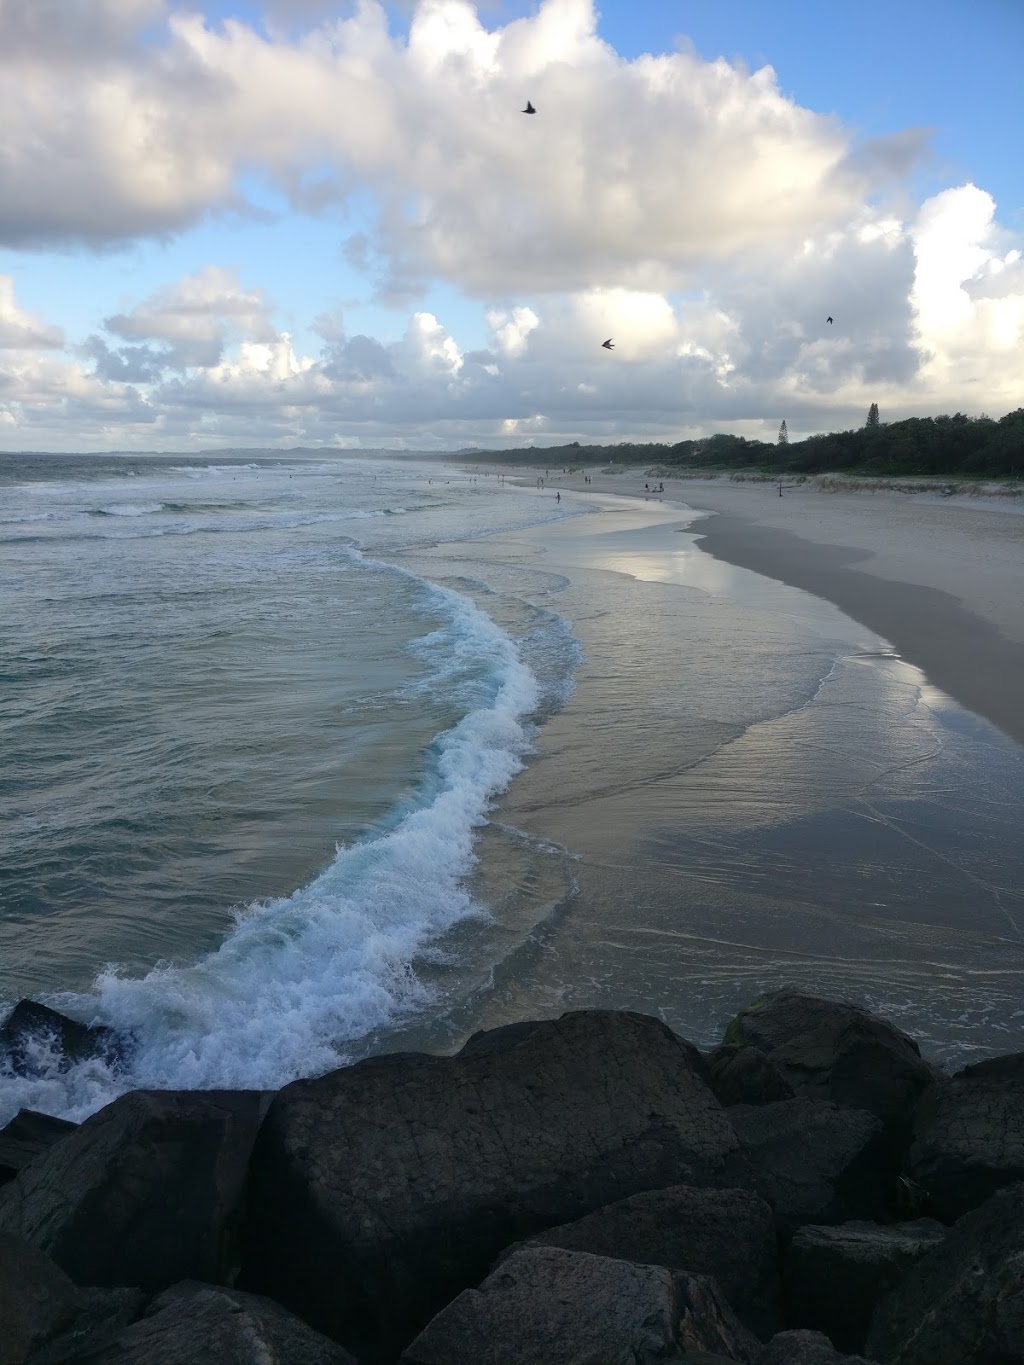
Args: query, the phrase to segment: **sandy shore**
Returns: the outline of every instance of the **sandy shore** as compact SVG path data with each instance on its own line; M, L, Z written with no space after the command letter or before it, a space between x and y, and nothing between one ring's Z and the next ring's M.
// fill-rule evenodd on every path
M480 834L472 892L493 916L448 945L459 966L461 1006L436 1028L452 1043L477 1028L579 1008L610 1007L657 1013L686 1036L711 1041L743 1001L784 983L860 1000L927 1040L931 1054L952 1064L1024 1046L1021 987L1024 976L1024 747L1017 709L1024 624L1018 599L1024 519L1020 515L884 495L838 496L719 481L666 481L664 495L644 498L644 473L551 478L539 489L536 470L504 470L506 478L547 501L560 493L566 517L461 542L411 547L404 558L414 571L480 598L483 609L528 646L556 622L581 648L572 692L548 712L527 763ZM490 468L474 492L492 498L501 486Z
M661 501L684 504L710 515L697 526L700 548L716 558L817 595L889 642L900 657L920 668L935 686L1024 746L1024 499L968 499L889 491L840 493L822 491L810 484L786 487L781 498L775 485L722 479L665 480ZM579 476L554 476L547 488L646 496L643 473L631 470L615 476L593 474L589 485ZM527 471L521 481L534 483L536 471Z

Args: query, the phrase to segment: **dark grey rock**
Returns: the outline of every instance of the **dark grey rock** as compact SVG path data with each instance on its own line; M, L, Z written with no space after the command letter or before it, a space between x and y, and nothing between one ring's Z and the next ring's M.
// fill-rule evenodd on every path
M22 1108L0 1132L0 1185L8 1182L30 1161L76 1129L78 1125L55 1117Z
M786 1331L776 1336L764 1349L756 1365L872 1365L872 1362L859 1355L854 1356L840 1353L824 1335L816 1331L804 1329Z
M914 1264L943 1240L948 1230L935 1220L925 1219L888 1226L856 1220L836 1226L804 1226L797 1231L784 1259L783 1274L787 1320L792 1326L811 1328L824 1332L838 1349L852 1353L863 1349L873 1313L880 1299L900 1283Z
M0 1029L0 1065L5 1065L17 1076L33 1076L54 1065L61 1071L87 1058L97 1057L115 1067L122 1062L129 1041L106 1026L87 1026L35 1001L23 1000L17 1003Z
M0 1227L23 1237L48 1255L79 1284L107 1286L132 1285L156 1291L190 1274L209 1280L229 1277L232 1269L234 1222L250 1153L264 1107L261 1092L138 1092L121 1096L33 1162L0 1191Z
M719 1101L726 1107L744 1104L765 1104L796 1097L794 1088L771 1059L757 1048L732 1044L723 1044L706 1055L711 1087Z
M476 1289L466 1290L440 1312L402 1354L402 1365L590 1365L652 1365L694 1351L711 1352L735 1361L753 1362L759 1347L735 1318L711 1279L678 1271L553 1247L533 1245L518 1249Z
M73 1319L79 1308L76 1288L70 1279L46 1256L20 1238L0 1231L0 1360L5 1365L20 1365L36 1349L67 1326Z
M738 1141L723 1111L694 1070L687 1046L658 1020L626 1012L586 1011L476 1039L460 1056L390 1055L285 1087L272 1105L253 1156L243 1284L271 1295L338 1340L390 1340L398 1350L462 1289L477 1283L508 1244L644 1189L709 1180Z
M905 1165L908 1176L928 1193L931 1211L949 1223L983 1202L998 1189L1024 1179L1024 1052L995 1058L967 1067L945 1085L927 1093L920 1102L914 1127L914 1139Z
M726 1159L718 1184L753 1190L769 1203L774 1211L778 1233L785 1243L803 1223L832 1224L859 1218L877 1220L887 1213L895 1184L898 1160L886 1140L881 1120L866 1112L804 1098L757 1106L737 1106L726 1111L741 1142L741 1150Z
M29 1365L89 1365L113 1345L124 1328L142 1316L149 1296L139 1288L82 1288L78 1290L79 1310L71 1326L30 1357Z
M76 1361L93 1365L356 1365L352 1355L305 1324L271 1300L216 1286L191 1283L183 1292L172 1292L155 1299L146 1316L102 1343L94 1340L86 1354L64 1357L68 1365Z
M1019 1184L1001 1191L957 1222L940 1245L923 1257L877 1308L867 1340L867 1352L890 1365L1007 1365L1024 1360L1024 1185Z
M918 1097L936 1081L938 1072L921 1058L918 1044L901 1030L851 1003L824 998L789 987L765 996L740 1011L726 1032L725 1042L751 1046L766 1054L799 1095L867 1111L882 1119L888 1128L901 1133L908 1131Z
M641 1193L601 1208L577 1221L538 1234L531 1242L712 1276L742 1324L765 1340L783 1326L779 1305L780 1291L777 1242L772 1211L765 1201L749 1191L734 1189L700 1189L686 1185Z

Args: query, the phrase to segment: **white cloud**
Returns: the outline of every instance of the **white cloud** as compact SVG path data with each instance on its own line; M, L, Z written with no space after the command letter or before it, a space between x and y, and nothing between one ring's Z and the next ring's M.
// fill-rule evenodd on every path
M596 287L665 288L707 260L727 258L764 239L788 240L847 215L869 182L849 161L849 137L837 124L781 96L771 67L754 73L686 52L625 62L598 37L591 0L544 0L535 15L489 31L466 0L420 0L406 41L388 34L385 13L376 0L362 0L354 15L296 38L270 37L234 20L214 29L197 14L173 13L160 43L150 42L69 68L37 25L19 36L19 60L6 68L0 100L6 147L0 167L0 240L13 244L79 241L95 244L179 229L209 212L242 205L237 178L245 168L261 168L302 204L342 197L357 184L376 193L379 211L376 245L397 279L430 271L478 294ZM135 26L160 7L132 0ZM528 93L540 112L527 120L519 112ZM97 14L116 14L115 0L106 0Z
M13 276L0 273L0 348L11 349L61 348L65 342L62 330L43 322L21 310L15 301Z
M174 368L214 366L220 363L226 342L238 339L268 341L274 336L262 290L245 291L233 270L209 266L166 287L129 311L108 317L103 324L107 330L128 340L154 340L169 343L164 363Z
M873 400L888 418L956 409L997 413L1020 404L1019 357L1024 334L1024 265L1019 244L999 228L991 196L971 184L945 190L916 209L901 195L899 212L869 190L907 173L924 139L913 129L857 150L841 126L784 98L769 67L755 73L687 51L626 61L600 39L591 0L542 0L534 15L490 28L468 0L418 0L407 40L391 35L380 3L359 0L351 16L296 33L300 21L325 13L321 0L273 0L264 30L231 20L220 27L152 0L0 0L0 241L17 246L107 245L146 235L163 236L219 210L241 208L240 175L266 174L311 213L357 190L378 215L365 232L351 231L345 257L408 315L397 341L348 333L341 308L283 322L262 287L210 263L114 309L59 356L63 333L17 307L12 277L0 276L0 416L6 439L40 446L306 442L453 444L521 439L673 439L717 427L773 437L783 416L793 431L858 424ZM416 305L424 283L442 276L461 296L460 321ZM315 355L299 340L309 329L325 343ZM478 301L479 320L464 324L467 299ZM528 96L539 113L519 113Z
M923 388L948 395L966 407L980 404L992 412L1020 405L1020 356L1024 340L1024 275L1019 248L1003 252L1005 235L995 224L995 204L989 194L970 184L937 194L923 205L912 234L916 260L916 273L911 297L922 351L927 355L917 380Z

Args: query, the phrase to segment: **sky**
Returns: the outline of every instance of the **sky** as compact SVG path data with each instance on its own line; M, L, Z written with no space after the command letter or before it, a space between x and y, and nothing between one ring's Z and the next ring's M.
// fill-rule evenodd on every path
M861 425L873 401L887 420L959 411L996 417L1024 405L1024 81L1024 2L1002 0L494 0L0 0L0 452L327 447L441 450L582 442L677 441L724 430L773 441L784 418L791 438Z

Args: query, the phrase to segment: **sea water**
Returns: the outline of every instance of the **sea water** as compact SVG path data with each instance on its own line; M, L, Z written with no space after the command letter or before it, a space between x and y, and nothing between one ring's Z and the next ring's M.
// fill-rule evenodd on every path
M53 1058L42 1081L0 1077L0 1122L22 1105L79 1118L128 1087L269 1087L337 1065L360 1040L430 1008L432 993L414 966L456 922L488 914L466 887L477 831L531 748L537 729L569 696L579 652L565 620L547 606L503 605L485 583L446 587L401 564L402 551L574 515L564 504L440 465L332 458L206 458L3 457L0 517L3 599L0 645L0 1008L27 994L132 1036L131 1068L118 1077L97 1062L62 1072Z
M80 1119L129 1087L274 1087L386 1049L452 1050L477 1028L593 1007L643 1010L709 1047L741 1004L784 983L857 1000L899 1023L946 1067L1024 1047L1024 750L938 692L885 642L820 599L715 560L699 550L700 516L685 507L644 502L640 480L625 473L619 497L515 487L481 468L317 454L205 458L0 457L0 1009L29 994L83 1021L112 1025L132 1041L122 1070L41 1055L35 1080L0 1074L0 1124L22 1105Z

